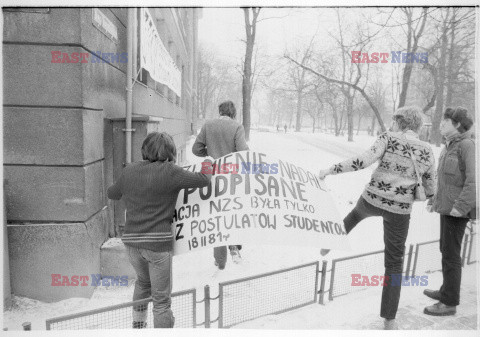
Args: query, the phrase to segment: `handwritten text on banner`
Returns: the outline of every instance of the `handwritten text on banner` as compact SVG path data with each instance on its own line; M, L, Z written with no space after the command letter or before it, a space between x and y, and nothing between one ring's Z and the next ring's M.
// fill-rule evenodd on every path
M180 192L175 210L172 230L175 234L174 254L180 254L218 246L239 244L299 246L307 246L323 248L349 249L345 228L333 202L323 183L314 174L295 165L258 152L244 151L224 156L216 160L213 167L215 173L208 187L185 189ZM203 167L199 164L186 167L189 171L200 172Z

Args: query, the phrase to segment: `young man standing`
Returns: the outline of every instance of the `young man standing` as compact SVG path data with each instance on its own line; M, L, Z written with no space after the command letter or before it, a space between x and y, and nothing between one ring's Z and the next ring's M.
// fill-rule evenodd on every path
M220 118L206 121L196 139L192 149L193 154L200 157L210 156L216 159L231 153L240 151L249 150L245 137L245 132L243 126L239 123L235 121L236 111L234 103L230 101L226 101L219 105L219 112ZM214 247L215 264L221 270L225 268L227 257L227 246ZM228 246L234 262L239 262L240 258L239 250L241 249L241 246Z

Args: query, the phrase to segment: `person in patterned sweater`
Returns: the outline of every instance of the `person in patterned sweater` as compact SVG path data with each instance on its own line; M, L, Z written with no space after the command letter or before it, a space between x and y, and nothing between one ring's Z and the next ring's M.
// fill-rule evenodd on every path
M387 281L383 288L380 317L385 318L385 329L396 329L395 319L399 301L401 286L392 285L392 275L402 274L405 246L417 181L417 175L412 157L416 162L417 166L427 198L432 198L435 193L436 184L435 161L431 148L428 143L419 140L417 134L423 124L422 120L421 111L418 107L404 107L397 110L394 116L391 131L381 133L371 148L362 154L334 165L328 169L320 171L319 175L322 180L328 175L339 174L363 169L378 161L379 165L374 171L369 182L354 208L344 219L345 228L348 234L360 221L368 217L377 216L383 217L385 252L385 274ZM322 255L326 254L329 250L322 250Z

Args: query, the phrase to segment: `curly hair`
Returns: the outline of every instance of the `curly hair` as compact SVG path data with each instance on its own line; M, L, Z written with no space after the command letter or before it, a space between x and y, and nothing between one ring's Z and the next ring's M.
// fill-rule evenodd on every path
M234 103L231 101L225 101L219 105L219 112L220 116L227 116L233 119L235 119L236 115L236 109Z
M422 111L419 107L415 106L408 106L397 109L393 117L402 131L411 130L415 132L419 131L423 124Z
M177 153L175 144L172 136L165 132L153 132L149 133L143 142L141 150L143 160L147 160L151 162L159 161L162 162L171 161L175 163Z

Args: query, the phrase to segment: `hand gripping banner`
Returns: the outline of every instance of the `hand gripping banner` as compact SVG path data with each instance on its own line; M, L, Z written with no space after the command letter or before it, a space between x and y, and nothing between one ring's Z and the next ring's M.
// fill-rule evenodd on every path
M175 235L174 254L180 254L218 246L248 244L259 245L306 246L346 250L350 249L342 219L339 215L334 203L323 182L314 174L294 164L275 158L263 153L251 151L242 151L219 158L211 165L204 163L185 167L188 171L206 173L210 169L214 174L208 187L184 189L180 192L177 202L172 225L172 230Z

